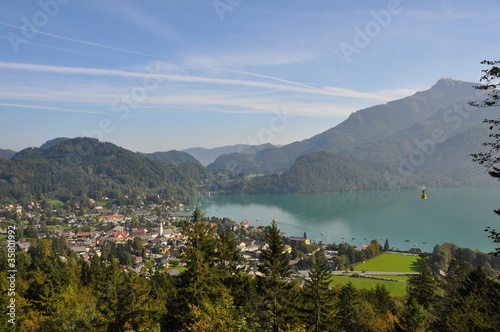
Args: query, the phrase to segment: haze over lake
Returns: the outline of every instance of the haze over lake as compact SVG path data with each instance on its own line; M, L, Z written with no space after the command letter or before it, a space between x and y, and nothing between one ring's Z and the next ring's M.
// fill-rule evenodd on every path
M317 242L332 243L348 242L353 245L361 245L375 238L383 245L383 241L387 238L391 247L407 250L414 246L430 252L435 245L450 242L461 246L488 252L493 250L495 246L484 231L485 226L499 227L500 218L492 212L500 207L500 188L447 188L445 189L427 189L428 200L421 200L419 191L389 191L357 192L305 195L244 195L192 196L192 205L199 207L206 216L229 217L238 222L246 220L253 226L267 226L275 218L281 230L287 236L303 236L305 231L308 237Z

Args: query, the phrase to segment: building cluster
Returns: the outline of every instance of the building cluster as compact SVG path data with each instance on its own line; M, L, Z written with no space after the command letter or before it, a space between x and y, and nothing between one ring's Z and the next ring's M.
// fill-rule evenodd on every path
M123 244L138 237L144 246L146 257L155 263L155 268L167 268L176 265L184 265L180 260L183 254L187 239L178 226L178 221L183 218L165 208L161 218L154 211L160 206L155 204L133 208L122 206L103 207L96 204L92 199L92 208L85 214L81 214L77 206L73 208L75 212L54 208L50 211L53 221L58 227L48 227L51 232L46 232L42 226L40 215L43 210L39 203L33 203L25 208L10 204L4 207L3 211L10 211L14 213L23 214L23 218L29 218L30 222L38 231L38 238L65 236L67 248L83 259L89 261L96 255L101 256L103 250L109 242ZM238 241L237 249L241 252L250 269L256 266L261 253L267 246L265 242L252 237L253 232L264 232L265 226L250 226L246 220L239 223L234 222L228 227L234 231L244 230L248 236ZM140 273L145 265L141 256L133 256L133 265L124 268ZM300 243L311 244L309 239L291 237L289 245L285 247L287 252L292 252L292 247ZM19 249L27 251L31 244L28 240L20 238L16 243ZM218 227L217 223L207 222L207 227ZM179 211L189 214L186 210L181 206ZM131 228L133 219L138 227ZM174 274L180 271L172 269L169 273ZM291 265L295 265L298 261L291 261Z

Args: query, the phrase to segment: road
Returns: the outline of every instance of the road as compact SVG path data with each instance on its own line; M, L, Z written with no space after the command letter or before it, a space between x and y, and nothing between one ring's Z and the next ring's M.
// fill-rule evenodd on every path
M349 275L356 274L356 273L363 276L366 275L388 276L395 275L417 275L420 273L414 272L397 272L377 271L343 271L339 270L337 271L333 271L334 276L335 275Z

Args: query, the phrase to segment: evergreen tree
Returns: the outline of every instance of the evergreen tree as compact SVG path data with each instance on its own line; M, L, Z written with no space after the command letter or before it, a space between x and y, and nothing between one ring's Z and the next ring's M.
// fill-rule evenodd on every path
M310 331L318 332L326 330L332 326L333 295L329 289L329 285L332 275L331 271L328 266L328 262L323 250L319 250L314 253L312 263L309 269L309 278L305 283L304 291L305 303L305 310L307 314L306 319L310 327Z
M429 312L424 309L423 306L418 303L415 297L411 297L408 301L400 318L398 325L401 331L418 332L422 332L429 331L429 327L432 321L432 317Z
M389 251L390 247L389 248L389 243L388 239L386 239L384 244L383 251L385 252Z
M459 296L457 296L445 315L441 315L438 326L441 331L497 331L500 323L500 284L496 281L487 276L483 268L478 267L471 271L466 279L462 284L459 290Z
M270 294L270 308L272 316L271 321L272 331L277 332L279 331L280 326L284 326L284 318L285 314L283 310L287 295L287 287L285 279L291 275L291 270L289 266L290 257L285 248L285 244L279 229L275 220L273 220L270 226L267 227L265 232L267 248L262 251L261 258L262 262L259 267L260 271L265 276L264 283L266 289Z
M368 328L362 318L363 318L361 304L357 290L351 282L349 282L341 288L339 294L338 293L337 311L336 319L339 326L342 331L368 331Z
M416 275L411 275L408 280L407 289L409 300L414 299L426 310L430 309L431 305L437 300L438 294L437 282L429 265L429 258L424 254L420 254L411 269L419 273Z
M377 284L374 291L375 299L375 303L374 307L376 311L381 315L396 314L396 306L394 301L384 284L378 283Z
M163 320L163 326L171 330L213 331L224 330L233 331L238 324L238 316L231 296L228 289L223 283L223 275L221 271L217 248L219 248L214 229L207 225L207 220L199 210L194 210L191 223L182 229L187 238L187 243L183 259L188 269L181 274L176 292L171 298L167 299L167 309L168 313Z

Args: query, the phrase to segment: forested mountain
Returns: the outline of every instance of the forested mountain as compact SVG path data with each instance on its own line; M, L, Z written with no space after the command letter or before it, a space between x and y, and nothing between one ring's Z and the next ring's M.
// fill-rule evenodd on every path
M49 148L59 143L60 142L65 141L70 139L72 138L63 137L59 137L50 140L41 145L40 148L45 149Z
M216 161L208 166L209 169L223 169L238 173L252 174L259 173L259 167L257 163L252 156L238 153L234 152L236 153L224 154L218 157Z
M261 151L251 158L259 168L251 167L255 173L264 173L281 172L290 168L298 157L315 151L326 151L358 159L377 161L391 166L402 167L408 171L422 174L430 169L428 165L434 165L432 172L440 171L432 176L443 176L454 167L447 159L439 159L446 151L438 152L444 148L459 152L459 147L451 146L455 141L458 145L460 140L452 140L453 136L460 135L481 123L482 119L493 116L499 110L489 109L479 109L469 106L467 102L481 98L473 87L477 84L449 79L441 79L430 89L402 99L364 109L354 113L339 125L311 138L278 148ZM210 167L217 169L228 169L227 165L239 165L238 155L234 154L229 157L223 155L224 161L216 160ZM488 136L472 135L467 138L476 140L466 143L474 152L481 148L481 144ZM420 154L424 154L423 162L414 162L412 167L403 167L402 162L410 158L412 153ZM462 161L469 157L469 151L463 151Z
M29 148L21 151L13 156L12 160L0 159L0 197L11 197L23 201L27 201L44 197L65 200L84 195L98 198L106 196L112 199L119 199L131 194L157 194L169 199L187 198L207 175L206 169L198 163L185 163L180 166L167 164L149 159L110 143L103 143L91 138L77 138L61 141L47 148Z
M205 166L206 166L212 163L220 156L225 154L238 153L250 155L254 155L256 152L274 147L270 144L264 144L255 146L251 145L243 144L236 144L238 145L233 145L214 148L201 148L203 147L189 148L182 151L186 152L193 156Z
M395 189L388 180L389 175L393 177L397 176L405 180L397 188L409 188L415 186L417 182L416 177L395 167L391 167L375 162L358 160L326 152L315 152L298 158L290 169L280 175L274 174L234 180L227 185L222 185L222 191L227 193L248 194L290 194L323 193L371 190L382 190Z
M472 83L442 79L427 91L419 92L409 97L357 111L339 125L309 139L279 147L268 144L252 146L242 144L211 149L196 148L187 150L137 154L108 143L100 143L91 139L57 138L47 142L39 148L28 148L12 156L12 160L2 159L0 166L0 192L13 197L48 194L64 197L90 192L116 196L135 190L161 193L167 195L180 194L187 195L211 172L194 159L204 164L217 157L207 168L226 171L230 177L219 177L216 182L207 183L212 191L230 193L313 193L342 191L404 188L418 183L433 186L494 185L482 168L473 163L469 154L483 150L482 143L488 139L488 128L481 122L485 118L497 118L498 108L477 108L469 106L468 102L481 99ZM249 174L268 174L252 178L244 178Z
M16 153L15 151L7 149L0 149L0 158L4 158L9 159L13 157Z
M148 158L152 160L155 160L169 164L179 165L184 163L191 162L197 163L199 161L188 153L180 151L175 150L171 150L166 152L142 153L137 153Z

